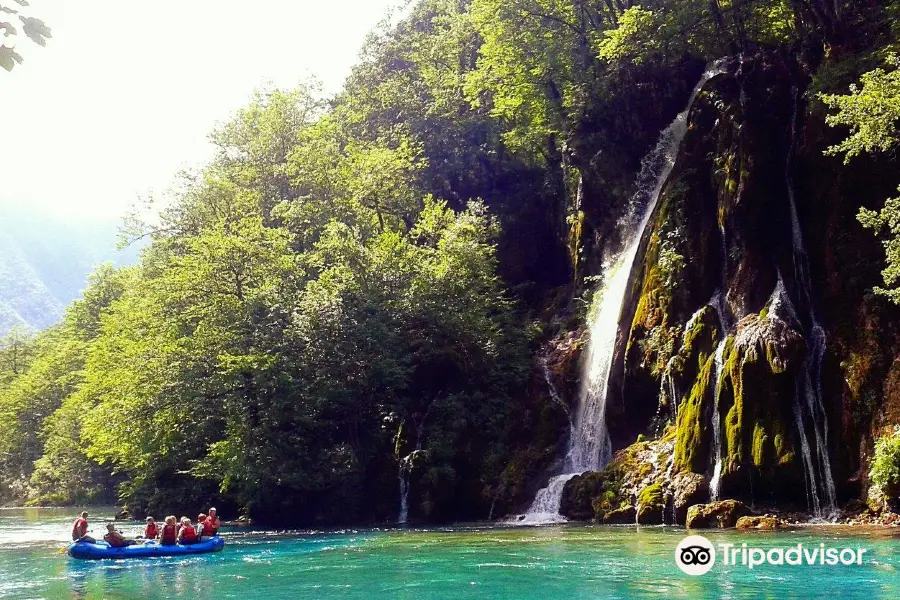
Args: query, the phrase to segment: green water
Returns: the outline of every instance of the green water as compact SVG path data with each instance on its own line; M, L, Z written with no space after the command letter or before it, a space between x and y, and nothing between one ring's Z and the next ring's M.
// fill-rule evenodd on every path
M852 534L839 528L773 533L740 534L734 531L707 533L712 542L747 543L765 548L798 544L861 547L867 549L863 566L763 566L752 569L717 564L710 573L699 577L685 576L674 563L674 546L686 533L674 528L557 526L522 528L480 526L419 530L353 530L330 532L223 531L227 541L224 552L196 557L115 561L77 561L58 551L63 547L76 511L69 509L0 509L0 598L237 598L244 600L288 598L401 599L451 599L484 598L554 600L560 598L835 598L896 599L900 593L900 539L885 531ZM113 510L92 511L92 527L96 533Z

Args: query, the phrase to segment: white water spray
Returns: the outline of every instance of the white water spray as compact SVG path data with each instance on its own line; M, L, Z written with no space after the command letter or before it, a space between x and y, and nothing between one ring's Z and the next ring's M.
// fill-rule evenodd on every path
M637 190L619 227L624 243L623 250L604 261L605 283L595 294L590 314L589 339L579 399L562 474L553 477L545 488L539 490L530 508L515 523L545 523L565 520L559 514L561 495L566 482L577 474L601 469L611 458L612 448L605 417L610 373L613 363L618 327L629 279L640 244L661 192L675 163L678 150L687 130L689 112L698 94L709 79L725 71L724 61L718 61L706 70L693 90L686 107L661 134L656 146L644 159L637 181Z

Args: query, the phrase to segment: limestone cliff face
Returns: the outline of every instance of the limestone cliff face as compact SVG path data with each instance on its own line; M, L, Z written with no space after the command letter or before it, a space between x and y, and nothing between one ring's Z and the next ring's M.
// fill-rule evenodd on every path
M847 167L821 153L841 133L828 131L816 106L804 95L809 83L797 66L775 54L741 60L707 84L690 113L690 126L643 243L623 313L612 394L606 407L614 449L631 445L640 433L652 436L667 424L675 424L674 472L696 472L716 481L720 496L802 507L809 502L810 488L826 489L826 469L832 474L838 502L858 496L873 433L900 420L900 363L895 362L900 336L896 308L866 291L878 282L882 257L878 242L854 219L859 206L876 206L896 188L900 178L895 165L870 161Z

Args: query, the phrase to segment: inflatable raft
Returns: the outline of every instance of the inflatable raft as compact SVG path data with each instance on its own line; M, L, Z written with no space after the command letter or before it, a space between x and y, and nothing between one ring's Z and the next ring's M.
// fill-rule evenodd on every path
M102 540L95 543L81 542L72 543L67 550L70 556L77 559L119 559L193 555L222 551L225 539L215 536L206 541L188 545L161 545L154 541L149 541L115 549Z

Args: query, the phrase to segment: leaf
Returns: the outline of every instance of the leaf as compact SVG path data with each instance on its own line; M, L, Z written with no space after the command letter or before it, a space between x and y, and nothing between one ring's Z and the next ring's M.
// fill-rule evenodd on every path
M22 64L22 58L14 49L6 46L0 46L0 64L5 70L10 71L12 70L16 63Z
M41 20L33 17L20 17L25 34L35 43L41 46L46 46L46 39L52 37L50 28Z
M0 30L3 30L5 33L5 37L13 36L17 34L17 30L10 22L4 21L0 21Z
M30 3L25 0L14 0L21 6L26 7L30 6Z

